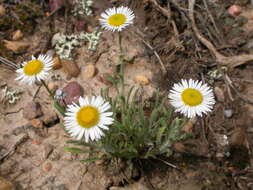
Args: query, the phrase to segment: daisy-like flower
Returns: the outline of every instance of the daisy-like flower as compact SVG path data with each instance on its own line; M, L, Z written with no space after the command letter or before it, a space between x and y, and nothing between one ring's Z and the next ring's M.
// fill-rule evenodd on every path
M19 80L23 83L28 84L30 85L35 83L35 81L38 81L45 80L48 75L49 70L51 70L53 63L52 57L47 55L42 55L42 54L37 57L36 59L33 55L32 58L32 60L24 63L22 65L23 67L19 69L16 70L19 76L15 79L18 80Z
M114 31L112 32L116 31L120 32L121 31L126 27L131 24L133 24L134 14L132 10L131 11L128 7L120 6L122 7L115 8L115 7L107 9L104 13L101 14L102 19L99 19L103 28L107 30Z
M169 95L170 103L177 109L174 111L184 114L186 117L191 118L197 116L195 115L200 116L202 117L203 113L206 114L206 113L211 111L212 108L215 103L214 96L212 90L207 84L204 84L200 81L196 81L191 79L189 80L182 80L181 83L174 84L173 88L170 91Z
M87 96L86 98L80 97L79 100L79 105L73 103L67 107L67 112L65 113L64 122L66 130L68 131L70 135L78 140L85 139L86 142L89 142L89 139L93 140L97 140L101 138L104 134L101 129L108 130L108 125L110 125L114 122L112 117L113 113L108 111L111 107L109 103L103 100L102 96L92 96L90 100Z

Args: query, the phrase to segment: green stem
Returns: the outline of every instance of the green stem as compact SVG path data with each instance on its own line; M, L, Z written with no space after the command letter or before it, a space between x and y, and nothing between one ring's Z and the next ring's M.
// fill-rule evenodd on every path
M124 96L124 65L123 56L122 41L122 37L121 32L118 33L118 37L119 53L119 62L118 60L120 67L120 72L121 88L121 95Z
M42 83L44 87L45 87L49 94L52 99L54 100L54 98L53 94L48 87L44 80L41 80Z
M44 80L41 80L42 83L44 87L45 87L49 94L51 99L52 99L54 106L59 113L64 117L65 113L65 108L61 106L59 102L58 101L54 99L54 95L50 90Z

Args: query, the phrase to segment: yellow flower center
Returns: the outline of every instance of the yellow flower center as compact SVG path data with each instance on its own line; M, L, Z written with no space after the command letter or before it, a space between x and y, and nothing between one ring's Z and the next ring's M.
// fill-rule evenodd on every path
M23 67L23 69L24 73L29 76L35 75L41 72L44 67L44 64L39 60L33 60L29 62Z
M196 90L197 89L188 88L186 89L182 92L181 98L182 96L182 100L186 105L191 106L196 106L202 103L203 99L203 96L200 91Z
M123 14L115 14L111 16L108 18L108 21L109 25L116 27L123 25L126 21L126 16Z
M90 128L96 125L99 121L99 114L98 110L94 107L90 106L84 106L86 107L82 107L77 114L77 121L80 126L84 128Z

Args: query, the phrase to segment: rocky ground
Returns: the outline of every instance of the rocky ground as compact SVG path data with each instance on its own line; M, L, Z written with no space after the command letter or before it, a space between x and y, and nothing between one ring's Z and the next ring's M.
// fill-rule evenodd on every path
M252 137L253 105L253 74L252 61L243 61L236 68L224 63L222 68L216 55L201 42L193 28L188 10L188 1L172 1L168 4L163 0L119 1L97 0L92 7L93 16L74 16L71 11L71 3L67 5L59 1L32 1L28 0L16 1L0 0L0 56L18 64L40 53L47 53L54 56L54 69L47 82L51 90L61 89L69 94L65 101L71 101L82 95L100 94L101 89L108 87L112 90L110 95L114 96L115 86L108 78L116 71L118 55L117 35L107 31L103 31L95 51L88 50L89 42L85 42L73 50L73 61L60 59L51 43L56 33L78 34L82 31L93 32L98 25L99 14L110 6L129 5L136 15L135 24L123 32L123 49L126 66L125 71L126 86L140 88L145 100L158 90L167 93L173 84L183 78L191 78L203 80L213 86L217 102L212 114L197 120L190 120L184 128L188 132L192 132L194 136L185 141L175 144L173 156L167 161L175 167L169 167L163 163L145 161L141 170L129 170L122 165L123 171L111 163L98 162L87 164L79 162L80 159L89 158L89 154L78 155L64 151L65 143L69 138L60 125L61 119L53 108L46 90L38 84L32 86L20 85L16 80L15 70L0 61L0 127L0 189L7 190L15 189L26 190L144 190L158 189L165 190L209 190L230 189L252 190L253 185L251 148L253 143ZM216 50L228 57L233 55L252 54L253 9L250 1L205 0L195 2L195 18L199 32L215 46ZM15 96L5 96L6 89ZM12 97L19 97L16 101Z

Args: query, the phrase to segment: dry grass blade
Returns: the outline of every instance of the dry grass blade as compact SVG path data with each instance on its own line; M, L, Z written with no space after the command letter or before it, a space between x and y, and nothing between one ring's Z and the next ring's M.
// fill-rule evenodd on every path
M0 56L0 63L1 63L5 65L6 65L14 70L18 69L19 68L16 64L12 62L7 59L3 58L5 57Z

